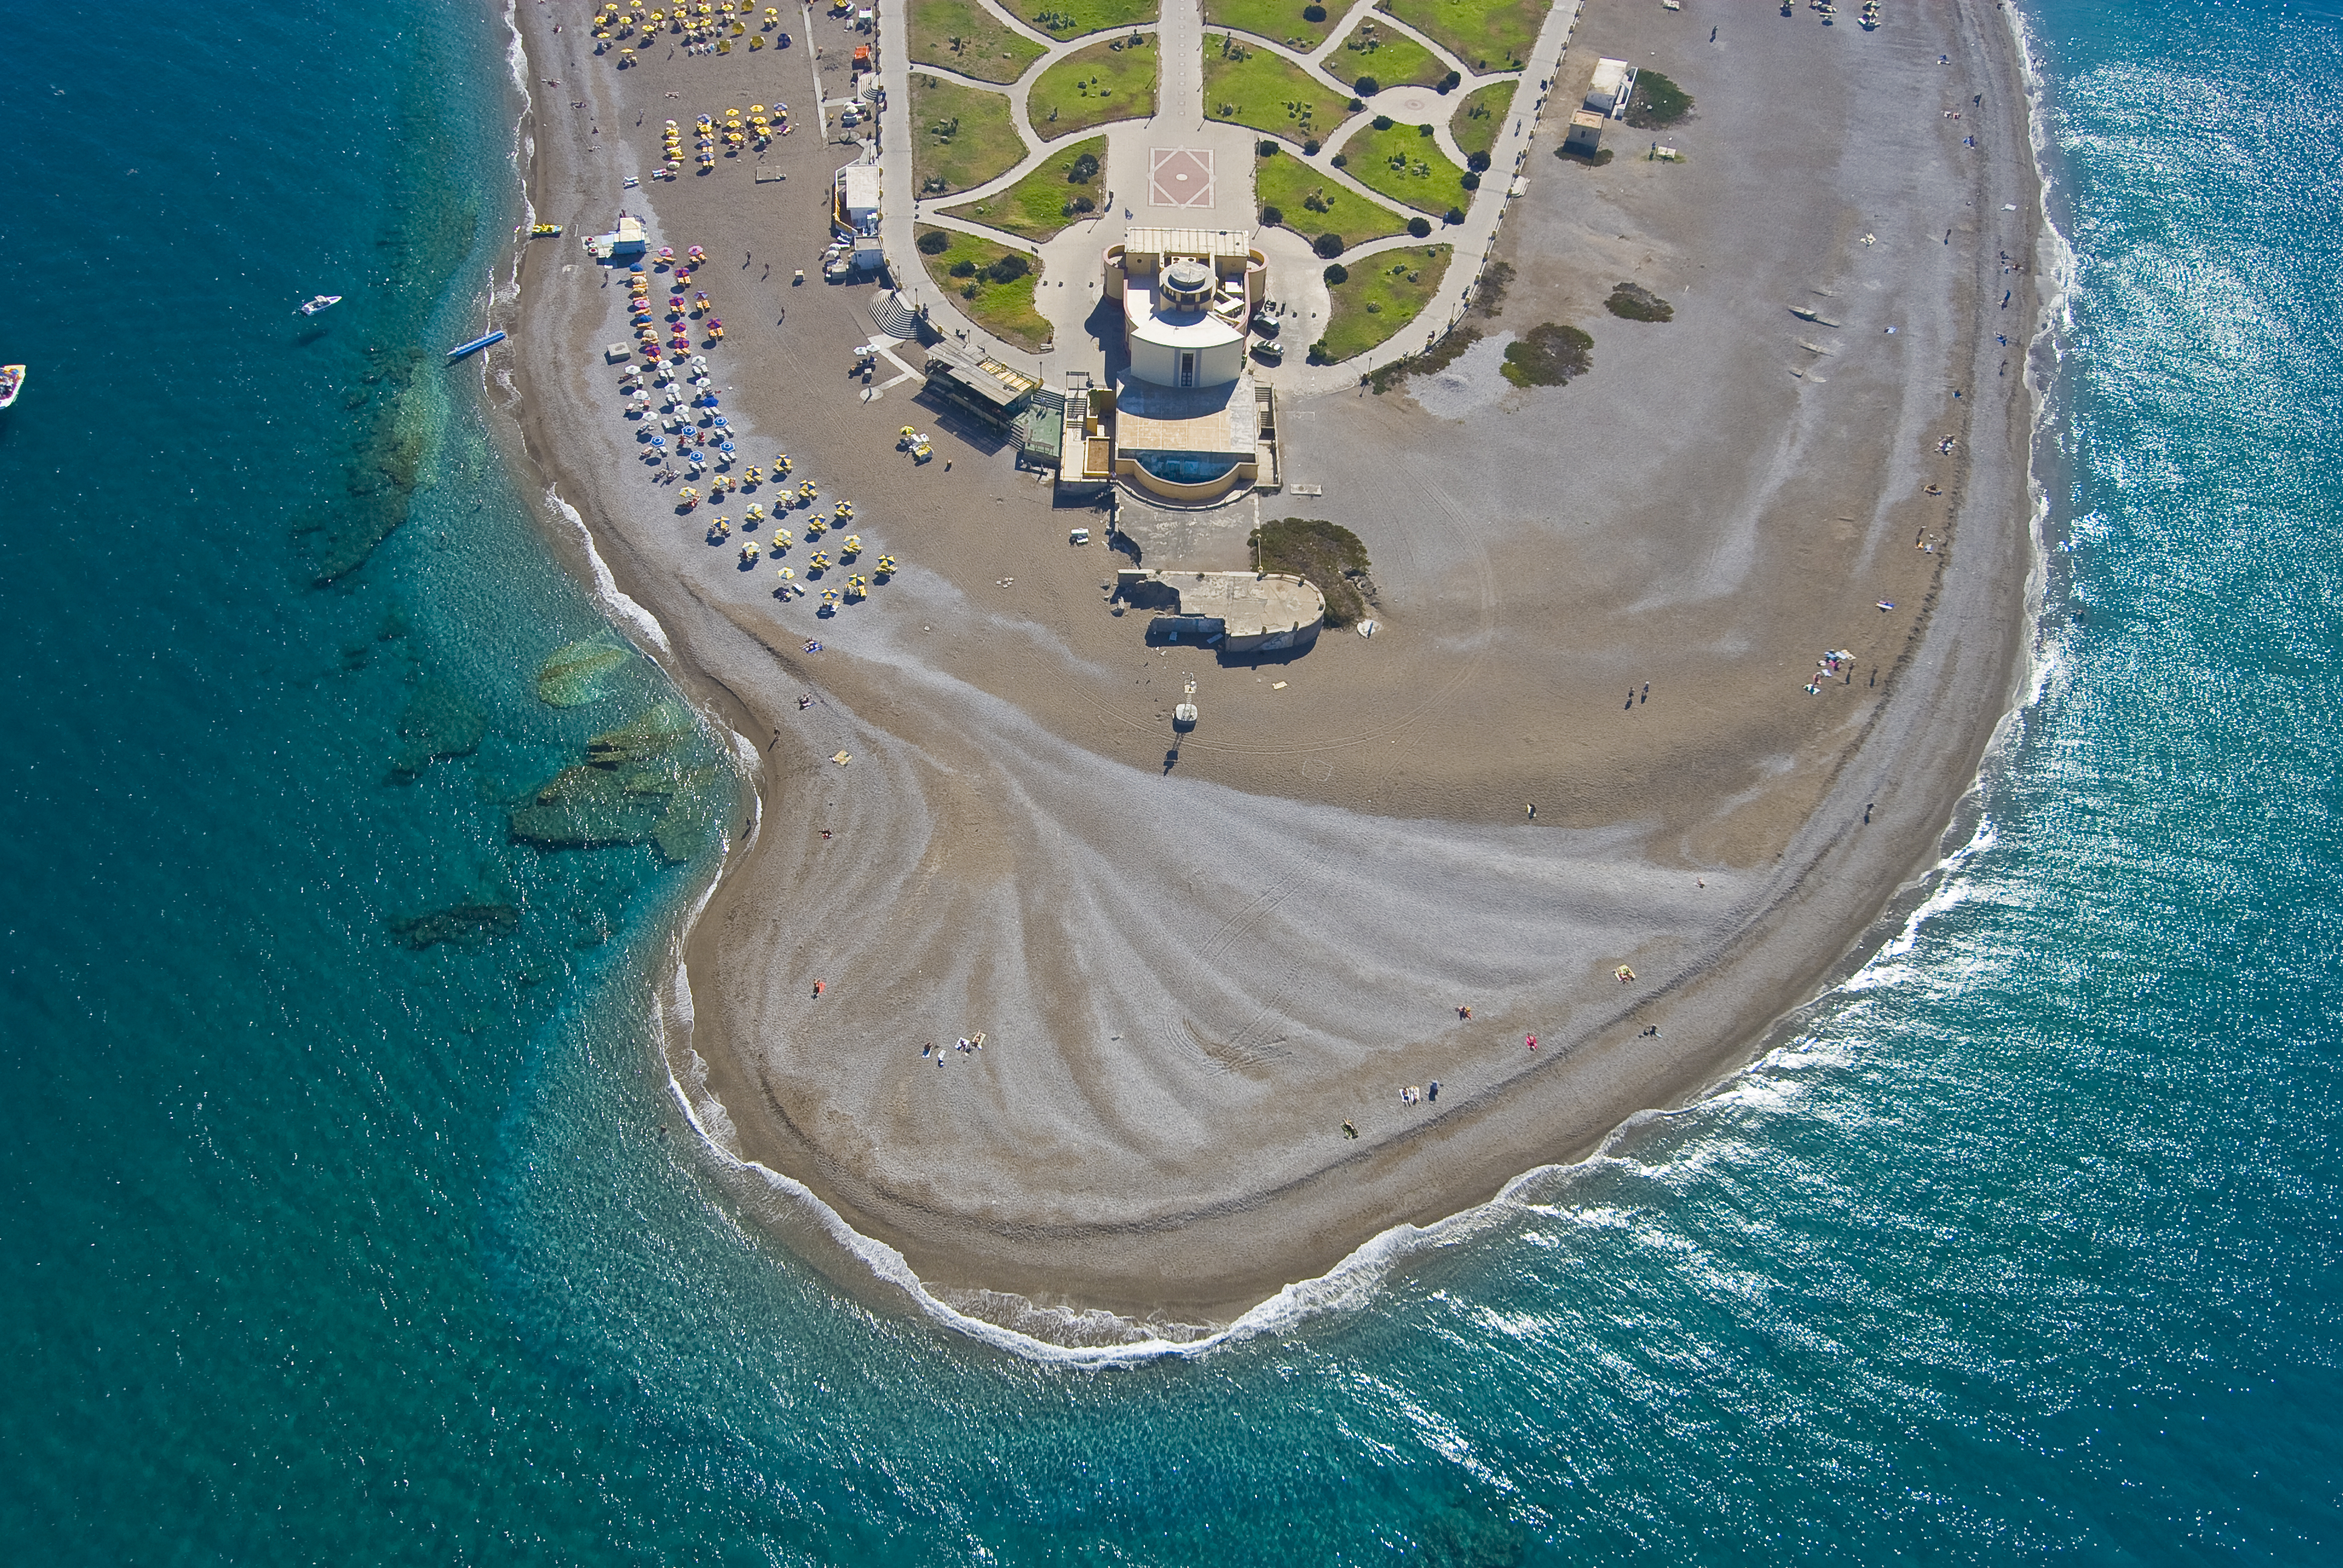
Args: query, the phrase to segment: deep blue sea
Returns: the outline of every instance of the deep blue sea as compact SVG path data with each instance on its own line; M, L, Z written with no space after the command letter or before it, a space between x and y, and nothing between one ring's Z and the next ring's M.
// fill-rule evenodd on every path
M538 666L604 623L534 531L482 415L479 372L446 373L437 350L478 331L518 207L507 29L493 10L442 0L337 8L229 0L158 13L17 8L0 113L0 357L35 367L0 449L0 1562L32 1564L1053 1563L2288 1563L2343 1562L2343 11L2332 3L2036 0L2055 211L2077 256L2054 416L2043 680L1988 779L1986 826L1919 922L1729 1094L1631 1135L1313 1314L1198 1357L1086 1369L1044 1363L855 1303L745 1227L662 1133L644 1000L677 912L710 872L706 845L547 850L511 841L507 814L602 734L673 700L654 665L628 660L578 707L538 700ZM715 736L683 748L710 811L731 806ZM316 291L350 297L313 322L290 308Z

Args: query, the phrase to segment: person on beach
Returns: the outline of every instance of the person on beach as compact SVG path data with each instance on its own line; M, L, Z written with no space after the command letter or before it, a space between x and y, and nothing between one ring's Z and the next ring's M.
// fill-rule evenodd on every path
M1534 1033L1525 1036L1527 1050L1533 1052L1537 1049L1537 1039Z

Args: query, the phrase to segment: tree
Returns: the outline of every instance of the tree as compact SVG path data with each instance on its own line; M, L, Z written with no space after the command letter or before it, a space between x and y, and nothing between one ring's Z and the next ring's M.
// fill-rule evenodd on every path
M1261 211L1261 221L1263 226L1272 227L1280 226L1283 220L1282 209L1274 206L1264 206Z
M1318 256L1330 260L1342 254L1346 247L1342 237L1338 234L1328 232L1318 235L1312 243L1312 248Z
M1303 149L1305 156L1314 156L1320 150L1322 144L1319 138L1313 137L1306 138L1303 144Z
M931 256L940 255L949 248L950 242L950 236L943 230L931 230L920 236L916 243L918 248L921 253Z
M949 269L950 275L956 277L972 277L977 270L976 263L971 259L963 257L951 264Z
M993 281L1005 284L1013 282L1026 276L1031 271L1031 262L1023 254L1010 251L995 261L987 271Z
M1453 206L1444 214L1443 222L1451 226L1461 225L1465 219L1465 215L1462 208Z
M1323 5L1315 3L1304 5L1302 13L1304 20L1313 24L1323 23L1327 17L1327 11Z
M1467 170L1460 178L1460 183L1465 191L1475 191L1480 187L1482 177L1479 173Z
M1278 143L1274 139L1263 138L1257 143L1257 152L1259 156L1265 158L1275 156L1279 150Z
M1378 114L1371 123L1372 128L1379 133L1393 129L1394 122L1391 116Z
M1408 231L1411 236L1417 238L1428 237L1432 232L1432 226L1427 218L1418 216L1409 221Z
M1491 166L1491 156L1487 151L1475 151L1468 156L1467 164L1468 169L1475 173L1486 171Z
M1354 84L1354 90L1359 98L1363 99L1375 95L1380 90L1380 85L1376 78L1370 75L1362 75Z
M1451 69L1438 85L1437 91L1444 95L1453 91L1461 84L1462 76L1459 72Z
M1349 275L1346 267L1338 262L1328 266L1323 272L1324 281L1330 286L1339 286L1348 281Z
M1068 178L1070 183L1087 184L1096 178L1101 167L1096 155L1084 151L1074 159L1069 168Z

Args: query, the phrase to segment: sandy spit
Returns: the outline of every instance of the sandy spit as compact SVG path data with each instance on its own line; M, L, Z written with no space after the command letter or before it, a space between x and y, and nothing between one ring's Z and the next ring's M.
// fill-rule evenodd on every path
M530 201L576 236L646 212L660 244L703 244L728 341L710 357L748 451L786 450L905 571L834 619L773 600L770 567L744 572L644 469L598 347L626 336L620 290L567 238L526 247L515 314L517 423L528 458L581 518L615 587L659 620L668 668L756 752L759 806L682 947L690 1005L670 1040L732 1153L785 1173L902 1258L940 1297L1012 1317L1028 1302L1190 1323L1225 1322L1398 1222L1429 1223L1487 1200L1523 1170L1584 1156L1635 1111L1693 1100L1761 1050L1776 1023L1880 941L1946 845L2026 667L2032 548L2026 361L2044 238L2018 57L2000 17L1980 1L1902 12L1878 34L1736 11L1715 45L1676 12L1592 0L1554 85L1563 103L1607 53L1662 67L1696 95L1681 165L1645 162L1630 131L1607 168L1563 165L1544 133L1497 250L1516 272L1490 336L1564 320L1595 336L1595 371L1568 387L1491 394L1478 359L1447 397L1335 395L1283 409L1288 475L1323 496L1258 505L1340 519L1370 544L1383 631L1264 668L1151 652L1098 591L1114 558L1066 544L1070 519L1008 457L943 437L938 462L916 470L891 450L897 426L938 424L906 381L865 402L843 351L871 335L870 291L789 282L819 254L829 171L852 153L807 129L767 156L789 179L756 184L744 166L643 190L660 122L750 100L806 106L845 45L827 22L794 50L609 68L568 8L526 5ZM1672 323L1622 322L1600 301L1628 278L1673 300ZM1172 760L1168 712L1192 678L1206 721ZM1806 692L1825 648L1855 653L1844 675Z

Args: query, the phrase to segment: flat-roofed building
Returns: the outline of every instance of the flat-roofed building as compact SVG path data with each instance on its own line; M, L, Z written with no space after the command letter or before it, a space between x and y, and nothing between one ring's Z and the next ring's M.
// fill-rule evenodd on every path
M1104 409L1114 476L1172 501L1207 501L1255 482L1260 472L1261 410L1246 359L1250 317L1265 287L1267 261L1241 231L1141 227L1104 252L1105 294L1122 305L1128 364Z
M1167 589L1174 602L1150 622L1151 641L1194 643L1233 653L1279 651L1306 648L1313 642L1323 622L1324 598L1320 590L1303 578L1287 574L1172 570L1157 572L1127 568L1118 574L1118 593L1137 599L1149 599L1161 604Z
M1581 108L1573 113L1564 144L1564 152L1591 158L1599 149L1602 133L1610 120L1624 117L1634 84L1633 73L1627 60L1605 57L1599 59Z

